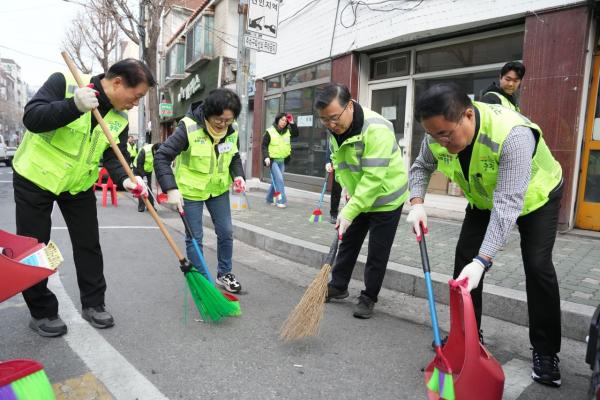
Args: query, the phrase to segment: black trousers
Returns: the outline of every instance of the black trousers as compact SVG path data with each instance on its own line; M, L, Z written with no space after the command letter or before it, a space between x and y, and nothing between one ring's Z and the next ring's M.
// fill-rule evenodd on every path
M92 189L74 195L64 192L57 196L50 192L42 189L14 171L13 176L14 198L16 206L16 218L17 234L36 238L39 242L49 243L51 230L51 215L54 202L58 204L67 226L72 245L81 302L83 307L90 307L103 305L106 288L106 284L103 273L103 259L100 245L95 194ZM47 278L23 292L23 296L32 316L36 318L43 318L55 316L58 312L58 302L56 297L47 287Z
M534 349L542 354L551 354L560 352L561 342L561 321L559 287L555 270L552 260L552 252L557 232L558 216L562 194L562 185L550 194L550 200L543 206L537 210L524 216L519 217L516 222L519 230L521 239L520 243L526 280L526 291L528 306L530 341ZM468 206L458 241L455 255L454 278L457 278L464 267L471 262L478 253L486 232L491 213L489 210L481 210ZM483 275L478 287L470 291L479 328L481 326L482 304ZM497 267L492 267L491 272Z
M337 217L339 210L339 206L341 195L342 188L340 184L335 180L335 169L332 172L333 181L332 182L331 193L330 202L331 200L330 207L330 215L333 217Z
M362 245L367 234L369 232L368 254L364 274L365 290L360 292L376 302L383 282L392 246L401 214L402 206L392 211L360 213L348 228L339 247L337 256L332 272L332 278L330 285L342 290L347 289L357 259Z
M148 194L148 199L153 206L154 206L154 198L152 195L153 193L151 188L152 186L152 172L148 173L144 172L141 174L139 174L142 178L145 177L147 178L147 184L149 195ZM141 209L145 209L145 204L142 197L138 197L138 208Z

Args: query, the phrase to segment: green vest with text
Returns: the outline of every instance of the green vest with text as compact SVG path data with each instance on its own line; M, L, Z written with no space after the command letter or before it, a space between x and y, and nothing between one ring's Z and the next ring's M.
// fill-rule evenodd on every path
M136 144L134 143L127 143L127 150L130 156L131 160L135 160L135 157L136 159L138 153Z
M408 189L408 176L401 153L400 149L396 140L392 124L380 115L368 109L363 107L364 121L361 133L347 139L339 146L335 137L330 138L331 161L335 170L335 178L348 192L351 197L348 203L342 210L342 215L351 221L362 212L394 211L405 202L409 195Z
M109 143L98 123L92 131L91 126L92 112L86 112L77 119L63 127L48 132L38 133L26 131L24 138L15 155L13 164L15 171L41 188L57 195L67 191L73 195L87 190L98 180L98 168L99 162L105 150L109 147ZM111 109L103 118L108 126L113 139L118 143L119 136L128 125L127 113ZM73 77L69 74L64 74L66 82L65 99L72 98L77 85ZM81 76L84 82L90 82L90 76Z
M230 175L229 168L233 158L238 152L237 144L238 138L237 130L225 137L221 143L221 149L216 152L212 140L202 127L189 117L184 117L182 120L186 127L189 145L187 149L178 155L176 162L175 173L176 182L183 198L196 201L201 201L211 197L219 196L228 190L233 180Z
M459 185L470 204L480 209L491 210L493 206L493 194L497 184L498 168L503 144L510 131L517 126L524 126L530 128L538 137L537 145L532 161L530 181L525 195L523 207L520 215L525 215L536 210L544 205L548 200L548 193L558 185L562 178L562 170L560 164L555 160L543 138L541 128L520 114L496 104L489 104L474 102L480 116L480 125L479 132L475 138L468 172L469 180L465 179L457 154L450 154L444 147L434 142L429 142L429 147L437 161L437 168L451 180Z
M152 144L144 144L143 149L145 154L144 163L143 167L145 172L149 173L153 171L153 161ZM138 154L134 160L134 166L137 166L137 161L139 156L139 152Z
M291 135L289 128L286 128L286 130L282 135L277 131L275 127L272 126L266 130L270 136L270 140L268 150L270 158L277 159L284 159L288 157L291 153L291 145L290 141Z
M491 94L492 94L496 96L500 99L501 103L501 105L509 109L520 113L520 109L517 105L513 104L510 100L501 94L497 92L494 92L490 91L492 92L488 92L484 95Z

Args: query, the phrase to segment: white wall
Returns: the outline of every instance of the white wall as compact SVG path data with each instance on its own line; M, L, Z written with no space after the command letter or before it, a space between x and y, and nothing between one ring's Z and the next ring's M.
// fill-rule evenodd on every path
M362 50L389 44L406 42L412 40L519 18L531 12L571 4L580 4L586 2L574 0L427 0L407 0L403 2L391 2L373 7L382 8L395 6L413 10L397 10L386 12L374 12L363 6L358 6L356 22L352 27L345 28L340 22L347 26L352 25L354 17L348 0L339 0L339 9L337 19L336 14L337 1L287 0L281 6L279 16L278 48L276 56L265 53L257 53L257 77L262 77L356 50ZM285 20L309 3L307 7L293 18ZM334 21L336 21L334 37Z
M222 0L215 3L214 31L213 34L215 56L223 56L231 58L237 58L238 24L238 0Z

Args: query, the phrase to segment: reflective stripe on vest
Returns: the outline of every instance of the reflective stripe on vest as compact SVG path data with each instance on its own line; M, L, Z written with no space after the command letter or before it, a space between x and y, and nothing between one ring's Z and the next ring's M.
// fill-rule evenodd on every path
M97 181L99 161L109 144L99 124L91 132L91 112L86 112L77 119L65 126L49 132L37 133L26 131L24 138L15 155L13 165L17 172L41 188L57 195L67 191L73 195L87 190ZM103 117L114 140L118 143L120 135L128 124L127 114L112 109ZM66 84L65 93L65 99L72 97L77 85L71 74L64 73ZM82 76L83 82L90 82L90 76Z
M498 169L503 144L510 131L516 126L526 126L539 135L535 153L532 160L531 176L520 215L525 215L543 206L548 200L548 193L558 185L562 178L562 170L560 164L555 160L545 142L540 127L520 114L496 104L489 104L474 102L480 116L480 127L478 136L473 147L468 173L469 177L468 182L463 174L457 154L451 154L442 146L430 140L429 147L438 162L438 170L460 186L470 204L480 209L492 210L493 204L493 195L497 183Z
M513 104L510 100L501 94L497 92L490 91L485 94L485 95L490 94L492 94L496 96L500 99L501 103L501 105L511 110L515 111L520 112L520 109L517 105Z
M178 187L183 197L190 200L200 201L220 195L227 191L232 182L229 169L233 156L238 153L237 143L238 137L237 130L225 137L221 142L228 150L222 152L217 155L212 140L202 127L189 117L184 117L182 120L186 127L189 145L187 149L178 156L176 161L175 176Z
M348 204L351 212L387 211L395 209L402 204L408 198L408 176L399 147L396 141L392 124L380 115L363 107L364 121L360 134L350 137L339 146L335 138L331 137L329 141L332 163L336 172L335 177L352 197ZM385 175L376 191L369 189L367 194L361 191L369 185L368 180L376 173L378 177ZM352 198L356 203L369 204L364 208L353 210ZM380 146L389 146L387 149Z
M270 136L270 140L268 148L269 156L275 159L284 159L288 157L291 153L291 142L290 144L291 134L289 128L286 128L286 131L281 135L276 129L272 126L267 129L267 131Z

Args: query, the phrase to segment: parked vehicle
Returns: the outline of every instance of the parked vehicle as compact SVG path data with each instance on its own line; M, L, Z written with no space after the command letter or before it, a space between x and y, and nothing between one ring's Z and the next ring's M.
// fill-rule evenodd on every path
M12 161L13 159L17 148L12 146L7 146L6 142L3 136L1 134L0 136L0 163L3 162L6 166L10 166L12 165Z

